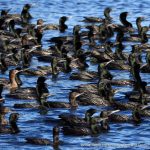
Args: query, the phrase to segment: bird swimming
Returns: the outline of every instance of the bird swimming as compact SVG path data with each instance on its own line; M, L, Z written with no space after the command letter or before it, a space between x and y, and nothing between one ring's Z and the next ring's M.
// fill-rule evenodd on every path
M84 117L79 116L68 112L64 113L57 112L58 116L51 117L59 117L59 121L65 124L61 124L61 131L66 135L75 135L79 136L86 135L95 135L104 134L109 131L112 121L117 126L119 122L124 123L133 123L137 124L142 123L145 118L150 116L149 105L149 88L148 83L141 73L149 73L149 41L148 26L142 25L143 17L136 18L136 28L134 28L134 22L128 22L128 12L121 12L119 16L121 24L116 24L116 19L111 17L112 8L108 7L104 9L104 17L100 18L94 17L84 17L85 25L81 24L70 25L65 23L69 17L60 15L58 24L46 24L47 20L41 18L37 20L33 19L34 14L30 14L31 4L25 4L20 14L10 14L11 9L5 9L1 11L0 24L0 67L2 76L0 79L0 124L1 122L0 131L2 133L14 134L20 132L17 124L19 113L13 113L10 115L8 129L7 126L8 122L5 118L5 114L9 112L9 106L5 107L4 103L11 99L15 102L14 107L17 111L24 112L23 107L30 111L34 110L36 111L43 108L50 112L39 117L45 117L55 110L76 111L87 108L83 113ZM53 133L54 140L45 139L39 138L27 137L26 142L31 144L50 145L57 147L60 143L58 135L59 128L54 126ZM61 95L58 90L58 95L54 95L54 99L48 98L52 89L53 91L53 86L57 89L61 90ZM96 110L90 106L103 109L99 116L95 116ZM121 114L123 110L132 111L130 116ZM26 86L34 77L36 81L34 86L30 85ZM20 103L21 99L26 100L33 99L35 103L30 102ZM61 88L68 91L69 95L66 101L66 92L63 93ZM123 96L119 96L120 100L115 97L118 91ZM124 88L129 87L130 92L124 92ZM127 73L128 79L124 79L123 73ZM3 87L10 87L3 92ZM20 124L27 125L23 120ZM51 36L47 38L47 33ZM49 62L47 67L45 62ZM15 103L17 98L19 102ZM78 80L77 82L73 80Z
M0 134L16 134L20 132L19 127L18 129L17 123L19 116L19 114L17 113L12 113L11 115L10 113L9 120L10 127L9 128L5 127L0 127Z
M26 139L25 137L26 143L37 145L50 145L56 148L57 147L60 145L59 136L59 127L53 127L53 141L48 140L50 139L42 138L30 137L26 137Z

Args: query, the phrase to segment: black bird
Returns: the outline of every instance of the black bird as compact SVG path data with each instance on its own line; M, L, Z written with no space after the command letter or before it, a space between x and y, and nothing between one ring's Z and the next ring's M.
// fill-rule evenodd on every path
M29 12L29 11L31 7L31 5L29 4L25 4L21 13L21 17L23 22L28 22L32 17L30 13Z
M0 127L0 134L15 134L20 132L19 127L18 129L17 123L19 116L19 114L17 113L12 113L11 115L10 113L9 121L10 127L8 128L4 127Z
M109 21L111 21L112 18L110 16L110 12L113 10L111 8L107 7L104 9L104 13L105 19L96 17L84 17L85 20L82 21L87 22L102 22L106 20Z
M26 142L27 143L37 145L50 145L56 148L60 145L59 136L59 128L58 127L54 127L53 130L53 141L48 140L50 139L43 138L29 137L25 138Z
M127 18L126 20L128 13L129 12L122 12L120 15L120 19L121 23L125 26L123 27L129 28L127 27L132 28L133 27L131 23L127 21Z

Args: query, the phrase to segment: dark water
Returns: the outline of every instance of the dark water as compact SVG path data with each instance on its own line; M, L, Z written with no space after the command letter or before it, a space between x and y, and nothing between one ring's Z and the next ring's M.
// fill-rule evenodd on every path
M84 24L79 21L85 16L102 16L104 8L108 6L112 8L113 10L111 14L115 21L115 22L119 23L119 17L120 12L126 11L130 12L128 20L135 23L136 17L141 16L145 16L146 18L142 25L149 25L150 21L150 13L149 9L150 5L150 0L143 0L139 1L135 0L132 1L128 0L80 0L73 1L65 0L18 0L14 1L10 0L0 0L0 8L12 8L10 12L13 13L20 13L22 8L24 4L28 3L32 3L33 7L30 12L31 12L34 18L32 21L35 24L37 19L42 18L48 23L58 23L58 18L65 15L71 17L67 22L69 29L63 34L58 31L49 31L44 33L43 42L43 47L47 48L49 44L44 41L53 36L67 35L71 34L73 26L77 24ZM64 144L60 146L60 149L64 149L66 150L71 148L76 150L81 149L105 149L110 150L117 149L115 150L126 149L135 149L139 150L144 149L150 149L149 141L150 139L150 123L149 118L145 118L141 125L136 126L132 124L110 124L111 130L107 133L94 137L89 136L81 137L64 136L61 131L60 136L60 140L64 141ZM39 110L34 109L14 110L20 113L21 115L17 125L20 127L21 132L16 135L0 135L0 150L38 150L42 149L45 150L54 149L49 146L43 146L45 147L31 145L25 143L25 137L31 136L47 138L52 140L52 129L53 125L52 119L57 119L58 114L65 112L71 112L83 116L84 112L90 107L80 107L74 112L72 110L64 109L53 109L49 110L47 115L40 115ZM51 76L48 77L47 83L49 88L49 92L54 95L48 99L50 100L55 101L64 101L68 102L68 95L69 91L68 89L85 82L76 81L72 81L68 80L70 75L66 74L60 73L57 81L53 81ZM34 86L38 77L21 76L23 83L23 87ZM113 71L112 73L116 79L121 78L119 79L129 78L130 73L123 71ZM11 107L13 110L13 105L16 103L31 102L27 101L11 99L6 98L5 106ZM48 65L48 63L40 63L37 60L35 56L32 60L32 68L41 65ZM142 74L142 79L149 83L149 74ZM121 87L122 91L126 91L131 90L130 87ZM89 70L96 70L97 66L90 65ZM131 46L127 46L126 50L127 52L131 50ZM0 77L8 77L8 70L5 74ZM125 110L125 114L131 115L131 112ZM123 96L121 93L116 95L118 97L123 98ZM4 96L9 91L5 90L3 93ZM100 110L104 108L101 107L94 107ZM86 146L85 148L84 143Z

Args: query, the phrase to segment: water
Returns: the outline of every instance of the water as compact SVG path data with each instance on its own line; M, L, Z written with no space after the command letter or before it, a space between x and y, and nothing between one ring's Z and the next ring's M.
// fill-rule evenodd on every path
M86 0L78 0L74 1L64 0L53 0L49 1L45 0L18 0L14 1L10 0L0 0L0 9L6 8L4 9L12 8L10 12L13 13L20 13L22 8L24 4L28 3L32 3L33 7L30 11L34 18L32 21L35 24L37 19L42 18L48 23L58 23L59 17L64 16L70 16L69 20L67 22L69 29L63 34L58 31L49 31L44 33L43 42L43 48L46 48L50 45L45 41L53 36L70 35L72 31L73 26L77 24L85 24L79 21L83 19L83 16L103 16L103 12L104 8L110 6L113 10L111 15L114 19L116 23L119 23L119 17L120 12L126 11L130 12L128 20L135 24L136 17L145 16L146 20L141 24L145 25L149 25L150 21L150 10L149 12L150 0L143 0L139 1L133 0L132 2L129 0L92 0L94 1ZM59 148L67 150L72 148L76 150L81 149L101 149L106 150L134 149L138 150L145 149L150 149L149 142L150 135L149 137L150 130L149 125L150 123L149 118L145 118L143 122L140 125L136 126L132 124L110 124L111 130L107 133L101 134L95 137L89 136L82 137L64 136L60 131L60 139L64 142ZM0 135L0 150L41 150L39 149L47 150L54 149L49 146L36 146L25 143L25 138L31 135L37 137L47 138L52 140L52 129L53 125L52 119L57 119L59 114L65 112L69 112L77 114L83 116L84 112L91 106L85 106L83 107L79 106L79 108L74 112L68 109L53 109L49 110L47 115L40 115L39 110L35 109L14 109L21 115L18 122L21 132L16 135ZM54 95L48 99L50 100L59 101L64 101L68 102L69 89L79 85L88 82L72 81L68 81L70 74L65 74L61 73L56 81L53 81L51 75L47 81L49 92ZM37 77L31 77L22 75L21 78L23 82L23 86L34 86L37 79ZM14 110L12 106L16 103L31 102L6 98L5 106L7 106ZM129 78L130 74L124 70L123 72L117 71L112 72L116 79L121 78ZM37 60L35 56L32 60L32 68L40 65L44 65L47 63L40 63ZM142 74L142 80L149 82L149 74ZM96 66L90 65L89 70L96 70ZM122 90L126 91L130 90L130 87L123 87ZM125 51L129 52L132 48L128 45ZM8 78L8 70L3 76ZM131 112L127 111L125 112L127 115L131 115ZM2 93L4 95L9 92L6 90ZM122 95L118 93L117 97L122 97ZM98 109L103 109L102 107L98 107L94 107ZM10 115L8 113L7 117ZM129 43L125 44L129 45Z

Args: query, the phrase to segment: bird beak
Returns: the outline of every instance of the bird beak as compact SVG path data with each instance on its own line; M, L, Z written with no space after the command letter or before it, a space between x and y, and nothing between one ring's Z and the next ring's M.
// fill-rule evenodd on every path
M14 39L10 41L10 43L14 43L13 42L18 40L19 39Z
M44 27L42 27L42 31L46 29L48 27L46 26ZM39 28L37 27L41 27L41 25L37 25L36 27Z
M148 64L143 64L140 68L140 69L147 65Z
M116 94L117 93L123 90L119 89L117 89L114 93Z
M54 94L48 94L47 97L54 96Z
M41 47L41 45L37 45L33 47L32 48L32 49L28 51L29 53L35 50L37 49L35 48Z
M30 53L35 50L37 49L32 49L27 52Z
M66 62L66 60L64 59L57 61L61 63L62 62Z
M75 61L76 61L80 58L76 58L74 59L72 60Z
M20 51L24 50L24 48L21 48Z
M80 93L76 95L76 98L84 94L84 92L82 93Z
M11 54L6 55L6 57L12 56L13 54L14 53L9 53Z
M35 37L29 37L28 40L34 40L38 38Z
M83 26L80 27L82 28L87 28L88 26L87 25L83 25Z
M112 62L114 62L114 60L110 60L110 61L106 63L106 66Z
M17 72L22 72L30 69L31 68L28 68L20 70Z
M37 28L42 26L41 25L37 25L33 28Z
M31 69L29 68L27 68L25 69L21 70L24 71Z
M141 108L141 110L143 110L149 107L150 107L150 103L149 105L146 105Z
M121 110L113 110L115 111L111 111L111 113L107 116L109 116L120 111Z
M104 117L106 118L99 118L97 122L99 122L99 123L103 121L108 119L108 117Z
M35 45L37 46L33 46L32 49L35 48L33 49L41 47L41 45Z

